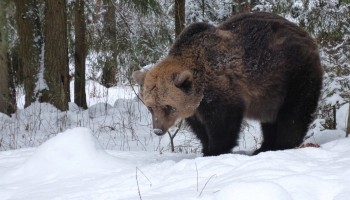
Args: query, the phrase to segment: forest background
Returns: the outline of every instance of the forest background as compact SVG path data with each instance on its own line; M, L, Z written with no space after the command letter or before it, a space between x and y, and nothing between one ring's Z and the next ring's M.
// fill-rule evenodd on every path
M350 133L350 117L346 116L337 119L337 112L345 106L349 107L350 91L350 0L223 0L219 1L197 0L88 0L0 0L0 113L7 114L0 116L0 149L4 150L36 146L58 133L74 126L84 126L84 122L79 121L72 125L67 114L71 106L70 101L74 102L80 112L89 109L87 99L101 95L94 93L86 93L87 82L92 81L100 84L105 88L129 88L134 85L131 76L132 72L143 67L150 67L166 56L170 47L183 28L194 22L205 22L216 25L237 13L262 11L275 13L284 17L308 31L316 40L319 45L324 77L323 89L314 122L310 128L311 132L329 129L343 129L348 137ZM58 109L51 119L51 125L45 128L40 121L37 107L31 112L27 110L24 118L18 117L21 110L31 107L37 103L49 103ZM95 124L99 128L93 128L94 133L117 131L117 124L125 121L134 139L135 137L131 120L136 114L129 111L114 125L102 123ZM170 136L174 137L179 130L185 130L187 126L179 124ZM109 104L105 101L101 108L107 110ZM346 124L342 121L347 121L348 126L339 127L338 124ZM126 106L117 102L114 106ZM44 135L38 138L37 132ZM110 95L107 91L102 97ZM133 92L137 93L136 87ZM174 151L173 143L171 150Z

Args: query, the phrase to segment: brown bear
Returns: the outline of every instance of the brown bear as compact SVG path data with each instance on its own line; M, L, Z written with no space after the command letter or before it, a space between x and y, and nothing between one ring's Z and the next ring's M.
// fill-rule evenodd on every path
M296 25L277 15L268 13L246 13L234 16L216 27L206 23L195 23L186 28L178 37L172 46L166 58L147 72L136 71L132 74L134 79L140 86L140 96L152 115L154 133L158 135L164 135L177 120L185 119L202 144L202 151L205 157L228 153L236 145L243 117L260 121L263 138L262 146L254 154L271 150L280 150L293 148L300 145L313 119L312 115L316 109L322 85L322 78L323 74L320 62L318 46L308 33Z

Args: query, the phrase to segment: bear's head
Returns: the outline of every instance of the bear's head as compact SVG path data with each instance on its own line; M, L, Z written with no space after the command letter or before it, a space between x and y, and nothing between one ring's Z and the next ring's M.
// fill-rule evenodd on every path
M157 135L162 135L166 133L170 127L174 125L178 121L192 116L195 112L201 101L203 96L201 90L195 89L199 87L194 86L194 72L187 67L184 66L183 62L169 57L168 57L147 72L136 71L132 74L133 78L140 86L140 97L151 113L152 115L154 133Z

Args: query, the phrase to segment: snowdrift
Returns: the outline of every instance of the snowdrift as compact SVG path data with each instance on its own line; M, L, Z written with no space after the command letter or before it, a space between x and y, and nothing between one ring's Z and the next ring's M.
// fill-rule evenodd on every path
M345 200L350 198L350 138L340 139L324 144L319 148L306 148L262 153L256 156L250 156L235 154L230 154L213 157L202 157L196 154L164 153L144 151L105 151L88 128L75 128L66 131L47 141L37 148L31 148L0 152L0 199L21 199L25 200L54 199L180 199L213 199L217 200L228 199L242 200L247 199L274 200L287 199L325 199Z

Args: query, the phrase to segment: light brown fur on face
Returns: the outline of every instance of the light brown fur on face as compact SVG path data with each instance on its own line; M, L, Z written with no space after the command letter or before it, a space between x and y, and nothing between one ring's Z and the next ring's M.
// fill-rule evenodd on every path
M174 125L176 121L190 117L194 114L202 99L202 95L195 93L192 83L193 81L193 72L190 70L183 67L183 64L169 56L149 71L147 72L143 72L137 71L133 73L133 78L138 84L143 85L141 88L140 95L146 105L152 114L153 127L157 135L162 135L166 133L170 127ZM183 87L187 87L185 91Z

